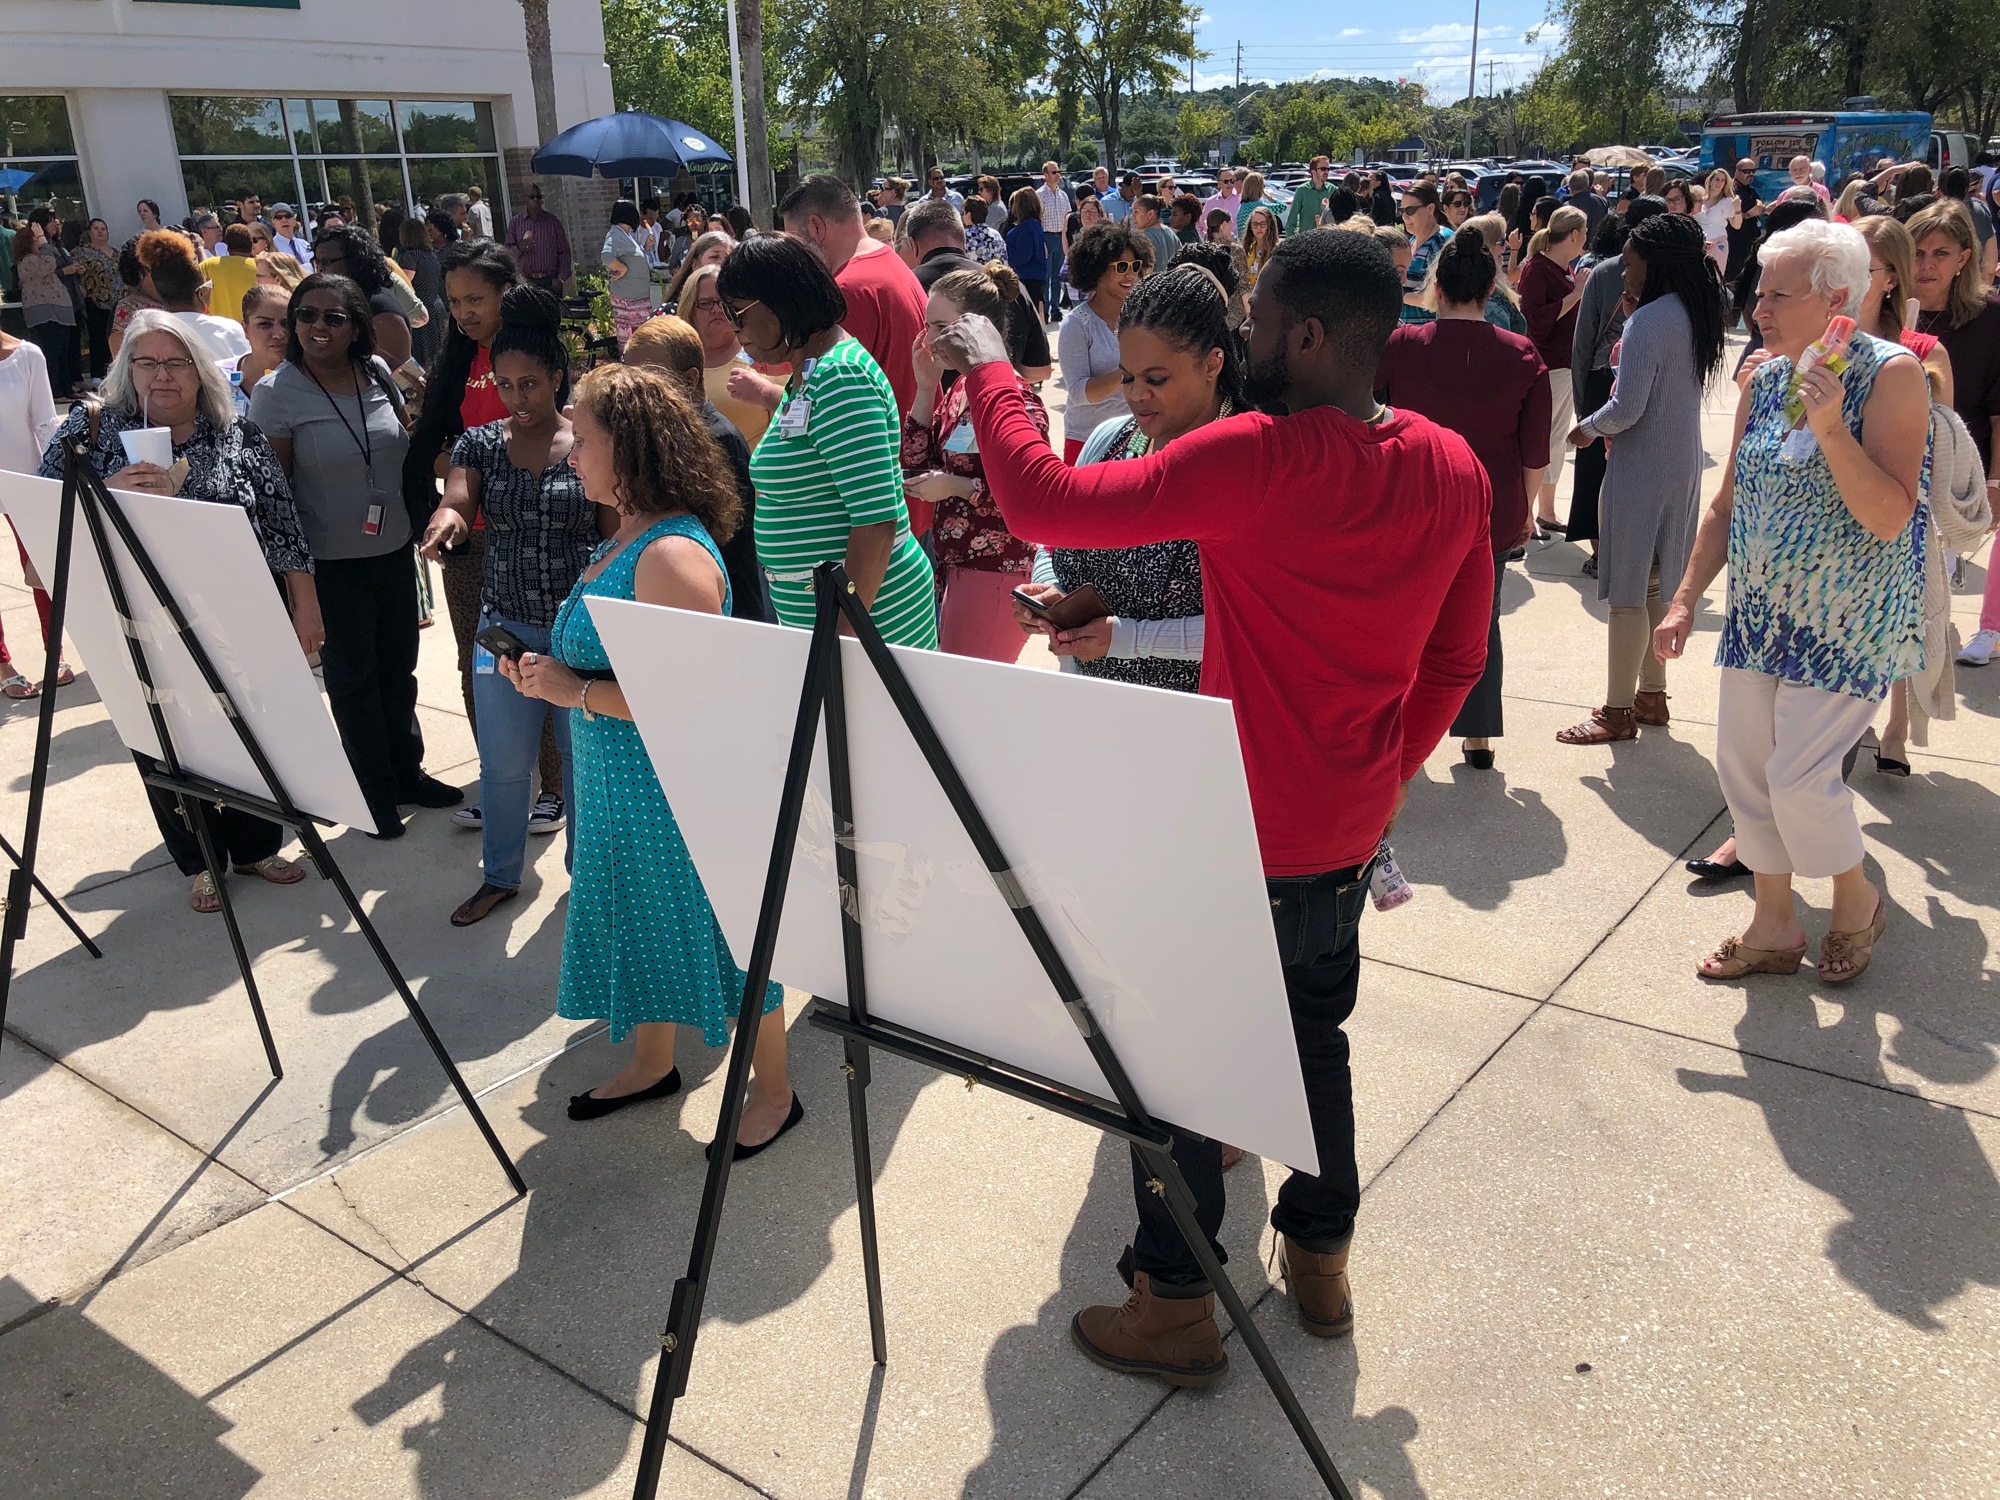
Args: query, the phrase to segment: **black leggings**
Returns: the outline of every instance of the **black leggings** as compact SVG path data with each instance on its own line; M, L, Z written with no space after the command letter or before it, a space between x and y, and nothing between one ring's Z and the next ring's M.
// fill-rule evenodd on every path
M371 808L391 817L397 802L409 799L422 775L423 740L416 716L418 638L416 578L406 546L374 557L315 561L317 592L326 634L321 659L329 701L345 750Z

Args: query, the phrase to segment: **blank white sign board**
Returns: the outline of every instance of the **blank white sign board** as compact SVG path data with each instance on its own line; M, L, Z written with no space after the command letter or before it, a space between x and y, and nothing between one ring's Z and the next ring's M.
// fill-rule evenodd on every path
M1223 701L896 647L896 657L1149 1112L1160 1119L1310 1172L1318 1169L1232 711ZM1111 1091L856 640L842 641L869 1014L1109 1099ZM593 597L589 608L735 958L750 956L808 653L809 632ZM846 1000L823 732L785 905L773 978L843 1004Z
M120 490L114 496L200 641L294 804L305 813L372 832L377 829L248 520L239 506ZM188 771L249 795L276 801L133 560L107 522L110 545L180 763ZM74 525L65 624L126 747L159 759L161 749L85 517L79 509ZM41 578L54 578L62 484L54 480L0 471L0 498Z

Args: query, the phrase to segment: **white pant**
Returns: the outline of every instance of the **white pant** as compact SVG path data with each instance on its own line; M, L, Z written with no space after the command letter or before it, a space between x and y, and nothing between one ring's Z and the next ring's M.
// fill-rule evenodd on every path
M1871 724L1881 704L1740 669L1722 669L1716 763L1719 780L1734 821L1739 859L1756 873L1828 877L1844 872L1863 861L1863 843L1850 792L1841 775L1842 760Z
M1549 383L1551 398L1551 424L1550 463L1545 474L1544 483L1551 486L1559 479L1565 455L1569 452L1567 438L1575 424L1574 393L1570 369L1546 371L1543 379Z

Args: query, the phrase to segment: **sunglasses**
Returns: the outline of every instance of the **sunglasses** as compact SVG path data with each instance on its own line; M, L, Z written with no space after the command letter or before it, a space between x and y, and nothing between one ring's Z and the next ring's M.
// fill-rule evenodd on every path
M304 326L313 326L323 323L328 329L333 330L348 326L352 320L346 312L335 310L323 310L310 306L302 306L293 315L296 322Z
M721 303L725 315L733 326L740 331L743 325L743 315L752 308L761 305L761 299L753 299L738 307L731 304L726 299Z
M1418 204L1403 205L1399 210L1401 217L1408 217L1420 211L1424 205Z
M1113 274L1125 274L1142 271L1144 267L1143 263L1128 259L1120 259L1110 263L1106 270Z

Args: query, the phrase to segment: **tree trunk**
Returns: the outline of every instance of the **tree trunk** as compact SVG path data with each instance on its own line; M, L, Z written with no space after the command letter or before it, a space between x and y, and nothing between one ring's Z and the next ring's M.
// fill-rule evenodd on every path
M764 73L762 0L738 0L737 16L744 102L744 139L742 148L749 185L748 209L758 227L775 227L772 177Z
M1057 91L1057 159L1066 170L1073 145L1079 114L1079 95L1074 88L1059 85Z
M1858 96L1864 92L1864 72L1874 27L1874 7L1870 0L1860 0L1853 20L1846 30L1844 41L1845 63L1843 86L1843 98Z
M549 0L520 0L524 13L527 55L531 72L539 144L546 145L559 131L553 71Z

